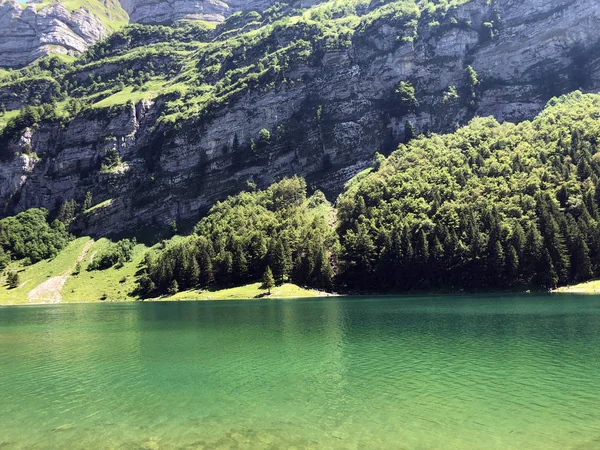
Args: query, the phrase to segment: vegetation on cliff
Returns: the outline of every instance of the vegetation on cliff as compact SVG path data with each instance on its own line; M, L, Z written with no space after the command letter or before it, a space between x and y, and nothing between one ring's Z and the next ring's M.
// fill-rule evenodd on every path
M15 216L0 220L0 269L4 268L10 260L26 260L26 263L33 263L41 260L55 257L65 246L68 242L70 237L63 222L55 220L49 225L48 220L48 211L39 209L31 209Z
M191 120L202 122L247 93L256 90L270 91L277 86L306 82L305 76L294 75L300 67L317 69L322 66L324 53L348 50L352 45L372 47L372 36L384 23L393 26L396 31L390 46L395 47L415 41L423 33L472 27L469 22L458 17L457 7L468 0L434 1L403 0L374 2L370 0L331 0L310 8L296 9L279 2L262 13L254 12L236 13L219 25L198 21L178 23L171 25L131 25L114 32L106 39L92 46L74 61L57 55L44 58L27 67L0 73L0 99L8 99L11 105L5 105L9 115L0 134L0 148L28 127L34 127L44 121L59 122L64 126L72 119L93 109L100 109L106 112L149 98L160 104L159 123L166 124L168 129L180 127L182 121Z

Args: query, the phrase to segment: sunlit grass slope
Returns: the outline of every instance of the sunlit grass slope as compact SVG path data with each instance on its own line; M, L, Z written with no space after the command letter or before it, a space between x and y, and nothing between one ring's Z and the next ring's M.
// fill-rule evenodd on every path
M81 237L71 242L53 260L45 260L29 266L24 266L20 263L14 262L0 277L0 305L50 303L62 303L112 301L127 301L140 300L135 294L137 274L148 247L140 243L134 248L131 260L120 267L114 267L104 270L87 271L92 260L110 245L110 241L104 238L95 241L88 237ZM265 298L294 298L326 296L322 292L302 288L293 284L286 284L273 288L270 297L258 282L249 285L220 290L212 288L208 290L180 292L174 296L161 298L153 300L223 300ZM19 275L19 286L15 289L8 289L6 275L12 271L17 271Z

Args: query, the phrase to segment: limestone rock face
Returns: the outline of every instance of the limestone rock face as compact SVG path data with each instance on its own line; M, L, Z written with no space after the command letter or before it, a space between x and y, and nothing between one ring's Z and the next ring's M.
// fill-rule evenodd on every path
M263 11L279 1L277 0L121 0L123 7L129 14L132 22L145 24L168 23L183 19L192 20L197 19L220 22L235 12L252 10ZM295 3L299 6L310 6L319 2L315 0L296 0L285 3Z
M78 226L84 232L102 234L143 226L168 224L174 220L196 219L216 201L242 190L250 180L262 188L278 178L295 174L306 177L309 185L323 190L333 200L350 178L371 165L375 152L389 152L405 139L406 130L446 132L478 115L513 121L533 118L551 97L581 88L586 91L600 91L600 2L595 0L472 0L455 10L460 26L439 28L424 26L415 42L402 42L395 38L402 32L383 20L355 38L347 49L326 50L317 62L294 68L288 80L271 87L246 91L205 120L178 123L176 128L158 124L162 106L160 98L124 107L120 113L108 115L91 111L62 126L46 122L14 143L8 154L19 154L29 147L42 158L26 160L21 156L0 164L0 204L4 205L3 215L34 207L54 208L65 200L82 200L87 192L93 192L94 203L112 200L93 214L82 218ZM419 105L415 111L396 111L389 100L399 82L408 80L414 85ZM125 165L111 174L98 171L101 159L107 149L118 151ZM473 66L480 80L474 100L465 99L468 66ZM252 148L262 128L270 130L272 138L268 145ZM212 12L230 13L233 1L211 3ZM482 34L493 15L501 17L492 37Z
M0 66L9 67L17 67L25 65L40 57L53 53L58 53L74 55L83 51L91 44L107 36L109 30L101 18L84 8L71 11L58 1L42 8L38 11L35 4L23 5L14 0L0 0ZM114 1L105 4L120 10L115 12L115 17L119 16L126 17L119 4Z
M199 19L211 21L222 21L230 14L230 7L226 2L218 0L122 0L123 6L129 14L132 22L145 24L156 23L167 23L184 19Z
M93 0L99 2L99 9L93 12L83 7L70 12L59 0L39 9L33 1L24 5L14 0L0 0L0 67L19 67L27 64L40 57L55 53L72 55L76 55L86 50L88 46L106 37L115 25L128 23L155 24L171 23L181 20L202 20L216 22L221 22L235 12L250 10L263 11L278 2L275 0ZM294 0L289 3L303 8L320 2L322 0Z

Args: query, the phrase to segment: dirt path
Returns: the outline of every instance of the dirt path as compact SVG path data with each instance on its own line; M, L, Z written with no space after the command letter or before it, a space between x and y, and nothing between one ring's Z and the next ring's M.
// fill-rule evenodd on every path
M83 248L74 265L62 275L50 278L36 287L28 293L28 301L31 303L49 303L51 304L60 303L62 299L61 291L78 263L82 262L90 248L94 244L95 240L90 240Z

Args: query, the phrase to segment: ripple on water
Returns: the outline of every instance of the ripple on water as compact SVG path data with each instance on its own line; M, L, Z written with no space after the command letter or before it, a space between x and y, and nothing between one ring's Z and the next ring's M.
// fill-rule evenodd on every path
M437 297L369 299L330 299L289 302L264 301L250 302L112 305L67 305L50 308L0 308L0 448L224 448L253 448L558 449L600 449L600 300L595 297L486 297Z

